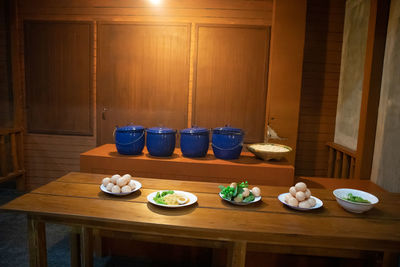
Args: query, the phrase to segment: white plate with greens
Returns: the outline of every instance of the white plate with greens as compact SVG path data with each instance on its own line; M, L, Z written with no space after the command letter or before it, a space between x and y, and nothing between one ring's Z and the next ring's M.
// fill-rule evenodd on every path
M147 196L147 200L151 203L155 205L170 208L176 208L188 206L193 204L197 202L197 196L189 192L174 190L163 190L161 191L157 191L152 193ZM164 198L168 195L172 195L174 194L177 196L176 200L180 202L176 204L167 204L176 199L166 199ZM182 198L177 197L181 195Z
M261 200L261 196L254 197L254 200L247 202L236 202L236 201L224 198L221 192L220 191L219 195L222 199L235 205L247 205L257 202ZM251 190L250 191L251 193Z

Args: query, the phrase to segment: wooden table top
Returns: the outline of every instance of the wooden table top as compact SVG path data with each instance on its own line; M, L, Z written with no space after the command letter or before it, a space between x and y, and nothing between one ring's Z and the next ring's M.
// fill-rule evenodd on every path
M219 190L216 183L195 182L144 178L134 178L144 185L138 192L122 197L115 197L102 192L99 187L104 175L84 173L72 173L22 196L2 206L1 209L6 210L25 212L29 214L58 218L60 222L73 223L85 223L90 226L107 229L113 228L123 231L139 232L165 235L226 241L239 240L256 243L334 248L342 248L379 251L400 251L400 194L379 191L379 187L372 191L381 201L371 210L363 214L355 214L347 212L338 205L330 189L310 187L313 196L320 198L325 203L321 209L305 212L296 211L282 205L276 197L281 193L289 192L287 187L260 186L262 194L262 201L246 206L235 206L221 199L218 195ZM155 190L172 189L193 192L198 198L198 202L192 206L172 209L155 206L147 202L146 196Z

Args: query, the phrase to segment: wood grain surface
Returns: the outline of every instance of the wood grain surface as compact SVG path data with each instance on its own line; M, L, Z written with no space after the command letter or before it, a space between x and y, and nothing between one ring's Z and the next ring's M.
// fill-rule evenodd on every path
M355 214L346 212L336 203L331 190L312 188L312 194L324 202L323 208L309 212L300 212L285 207L277 199L277 195L288 191L287 187L260 186L262 193L262 201L245 207L231 205L218 197L219 190L216 183L208 183L140 178L135 178L143 184L143 189L125 197L115 197L101 192L99 186L105 175L97 174L71 173L53 182L4 205L2 209L26 212L30 214L55 217L60 221L81 223L92 227L104 229L118 229L122 231L149 233L161 235L217 240L242 240L248 243L263 243L279 245L287 245L379 251L398 251L400 242L400 212L397 208L400 203L400 194L381 192L374 193L379 197L380 201L372 210L364 214ZM164 189L171 189L189 191L198 196L198 202L192 206L176 209L166 209L147 203L146 197L149 193ZM240 251L243 244L235 248Z
M28 132L35 133L67 134L80 135L92 135L93 131L92 104L91 94L92 90L92 66L91 59L93 51L92 44L92 36L93 28L91 22L43 21L25 21L25 44L27 119Z
M233 127L242 128L245 132L244 140L248 143L264 142L265 109L267 92L268 61L270 28L258 26L204 25L199 24L196 33L197 37L194 81L193 90L194 97L193 114L193 124L208 128L220 127L229 124Z
M187 158L182 156L180 149L176 148L174 154L170 157L161 158L150 156L145 148L143 154L134 156L119 155L114 144L106 144L81 154L80 167L80 171L84 172L112 174L119 173L130 173L144 177L185 180L198 181L221 182L230 182L233 180L238 180L245 179L251 183L267 185L283 185L288 186L293 184L294 175L294 167L285 161L277 162L268 162L257 159L254 155L249 152L242 152L241 157L236 160L226 160L216 159L210 150L205 158Z
M98 25L98 43L97 90L97 102L98 144L114 142L113 131L116 125L123 126L132 123L145 126L146 128L163 126L178 129L187 128L187 118L189 70L190 24L163 24L151 23L147 24L139 23L119 23L105 22Z

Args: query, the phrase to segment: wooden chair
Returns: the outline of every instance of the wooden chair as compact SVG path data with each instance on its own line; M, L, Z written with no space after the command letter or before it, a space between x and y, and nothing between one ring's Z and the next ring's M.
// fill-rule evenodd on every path
M23 191L25 190L25 171L23 161L23 133L22 129L0 129L0 169L0 183L7 181L11 179L16 179L17 185L17 189Z
M328 177L338 178L353 179L354 175L356 156L356 151L349 149L338 144L332 142L328 142L327 145L329 149L328 169L327 176Z

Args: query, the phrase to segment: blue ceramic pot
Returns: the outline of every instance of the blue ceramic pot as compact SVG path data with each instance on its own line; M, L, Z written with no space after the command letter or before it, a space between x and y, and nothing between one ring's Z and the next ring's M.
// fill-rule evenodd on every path
M212 146L214 154L216 158L225 159L235 159L239 158L243 145L243 141L244 133L241 129L229 127L219 127L213 129L212 140Z
M166 157L171 156L175 148L176 136L176 130L168 128L158 127L154 127L146 130L147 134L146 143L147 149L150 155L158 157Z
M144 133L144 126L128 125L130 126L119 127L121 128L116 127L114 136L115 138L115 142L118 153L126 155L134 155L141 154L144 147L144 142L145 138Z
M183 156L188 157L204 157L207 153L209 145L209 130L205 128L192 127L193 128L184 129L180 131L180 145Z

